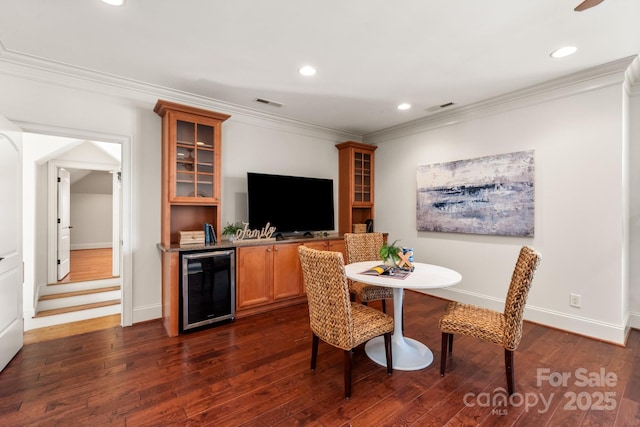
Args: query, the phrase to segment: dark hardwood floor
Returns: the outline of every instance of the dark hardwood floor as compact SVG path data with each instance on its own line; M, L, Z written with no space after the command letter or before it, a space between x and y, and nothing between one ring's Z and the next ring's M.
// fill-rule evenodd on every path
M437 321L447 301L408 291L405 300L405 334L432 347L436 361L430 367L417 371L396 371L388 377L384 368L369 360L361 347L354 352L353 395L349 401L343 398L343 352L321 342L316 373L309 370L311 343L306 304L237 320L232 323L168 339L159 320L124 328L119 327L26 345L0 375L0 426L43 425L115 425L310 426L444 426L511 426L640 426L640 331L632 330L626 348L528 323L515 357L516 393L507 406L500 406L506 385L502 348L467 337L457 336L446 377L439 377L440 335Z

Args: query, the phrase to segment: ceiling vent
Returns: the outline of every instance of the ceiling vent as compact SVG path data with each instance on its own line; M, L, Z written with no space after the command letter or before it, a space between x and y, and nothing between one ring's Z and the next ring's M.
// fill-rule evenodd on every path
M280 103L262 98L257 98L253 101L263 104L268 105L275 107L282 107L283 105L284 104Z
M427 109L424 110L428 113L434 113L440 111L444 109L449 108L455 105L453 102L448 102L443 104L427 108Z

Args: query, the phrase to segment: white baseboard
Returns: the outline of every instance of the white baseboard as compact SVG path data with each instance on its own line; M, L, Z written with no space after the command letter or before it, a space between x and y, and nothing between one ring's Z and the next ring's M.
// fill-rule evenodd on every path
M139 307L133 307L133 324L150 320L158 319L162 317L162 304L155 304Z
M632 321L640 326L640 314L635 313L635 320L631 319L620 325L604 322L598 320L577 316L527 304L524 314L525 320L584 336L620 345L624 345L629 325L633 328ZM434 289L432 290L417 290L418 292L464 303L477 305L502 312L504 308L504 300L493 298L478 294L449 289Z
M104 243L79 243L71 244L70 247L71 250L95 249L101 249L112 248L112 242L106 242Z
M640 329L640 313L635 312L631 312L629 318L629 327L636 329Z

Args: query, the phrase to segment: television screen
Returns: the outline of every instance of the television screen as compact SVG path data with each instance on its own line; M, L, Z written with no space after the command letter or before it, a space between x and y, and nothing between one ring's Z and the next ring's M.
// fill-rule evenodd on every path
M291 176L247 172L248 194L248 211L249 229L260 229L268 223L276 229L276 233L300 233L316 231L334 231L334 213L333 180L327 179Z

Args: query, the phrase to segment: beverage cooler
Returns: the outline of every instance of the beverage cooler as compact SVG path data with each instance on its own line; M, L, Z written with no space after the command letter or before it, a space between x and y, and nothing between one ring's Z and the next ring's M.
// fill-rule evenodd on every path
M235 250L220 250L218 251L196 252L185 252L181 254L181 281L180 328L182 332L228 320L233 320L235 316Z

